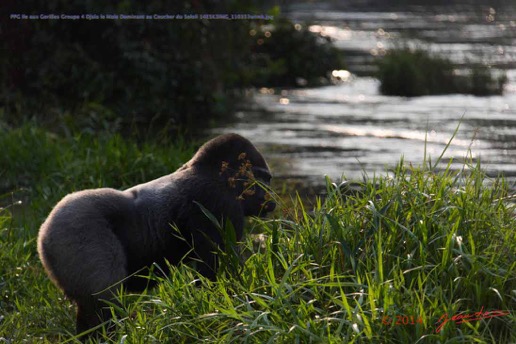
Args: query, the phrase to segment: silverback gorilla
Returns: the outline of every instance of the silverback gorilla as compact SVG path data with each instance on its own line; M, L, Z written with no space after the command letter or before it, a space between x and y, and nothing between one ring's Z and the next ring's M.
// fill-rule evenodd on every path
M223 245L220 229L203 213L201 205L223 223L230 221L234 228L238 240L242 235L245 216L260 216L275 209L275 203L269 200L266 190L258 184L269 185L271 176L267 163L250 141L236 134L225 134L205 143L189 161L174 173L123 191L107 188L84 190L67 195L56 205L40 228L38 239L38 252L43 265L53 282L63 290L66 295L77 303L77 332L81 333L109 319L111 313L102 300L113 300L113 296L122 281L126 290L140 291L146 288L148 279L132 276L156 263L166 271L165 260L176 265L184 258L191 258L205 262L197 267L200 273L214 279L217 262L214 245ZM178 238L178 230L183 238Z

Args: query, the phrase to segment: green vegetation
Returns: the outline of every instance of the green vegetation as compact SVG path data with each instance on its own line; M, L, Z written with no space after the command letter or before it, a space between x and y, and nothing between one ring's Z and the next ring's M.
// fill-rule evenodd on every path
M478 165L465 165L462 171L435 171L429 161L420 168L408 167L402 161L390 176L364 182L362 192L350 194L327 181L328 197L315 203L313 212L300 202L280 210L274 219L253 219L247 228L250 233L264 235L262 245L256 245L250 235L241 245L250 257L234 272L234 264L227 264L221 269L216 282L208 281L186 266L172 268L171 276L144 295L124 295L113 335L105 340L109 343L218 342L341 343L445 343L507 343L516 341L514 326L516 263L515 208L506 202L510 196L504 180L488 180ZM74 135L64 138L27 125L21 129L0 132L0 170L3 207L0 211L0 342L14 343L23 342L37 343L78 342L73 337L75 309L45 275L37 258L35 238L40 224L58 199L72 190L103 186L122 188L151 179L174 170L191 156L193 148L160 140L138 145L117 136ZM512 314L459 324L449 320L437 334L436 324L442 315L470 314L481 310L509 310ZM22 197L24 205L11 204ZM409 323L403 324L404 315Z
M453 64L445 58L434 56L421 49L412 50L408 48L402 48L389 51L378 63L378 77L381 83L380 90L382 94L389 95L407 96L407 97L428 95L462 93L483 96L503 93L503 89L507 79L505 75L495 76L487 66L475 65L464 75L458 75Z
M275 21L255 20L92 20L6 20L2 25L0 64L0 120L19 126L28 119L36 118L50 129L73 117L74 126L96 130L109 126L123 133L134 133L135 129L158 130L164 127L189 130L210 126L215 119L230 115L235 103L243 96L245 88L253 86L274 86L293 85L293 80L300 77L310 82L318 81L340 65L336 52L327 41L317 43L317 36L305 29L300 31L295 30L292 24L280 18L279 7L269 7ZM54 13L135 14L268 13L251 0L218 3L210 0L161 2L153 1L116 1L110 4L99 1L79 1L65 2L58 0L42 2L29 0L22 3L13 1L6 3L5 13L49 14ZM273 37L266 37L262 25L275 26Z
M247 21L235 21L228 25L222 21L173 20L31 20L27 21L10 21L6 23L0 48L8 53L0 55L0 71L1 83L0 102L5 104L7 121L17 123L26 120L27 114L34 116L51 126L62 121L62 117L73 116L77 124L95 119L117 124L123 129L132 126L161 128L166 125L176 127L202 123L209 124L210 116L228 110L230 94L223 91L232 88L240 70L234 66L247 52L241 48L247 41ZM221 9L211 5L212 1L175 1L170 3L127 1L116 1L109 4L100 1L68 2L53 0L42 3L31 0L22 3L9 2L5 13L42 13L167 14L219 13ZM244 1L223 11L251 11L250 1Z

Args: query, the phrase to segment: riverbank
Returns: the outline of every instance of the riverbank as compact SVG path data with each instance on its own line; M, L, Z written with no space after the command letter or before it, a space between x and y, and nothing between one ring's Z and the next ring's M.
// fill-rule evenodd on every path
M260 234L259 244L249 235L241 245L249 259L236 265L226 256L216 281L209 281L187 266L173 267L169 278L151 277L160 280L160 286L141 295L125 295L117 309L113 333L103 339L108 343L131 342L223 342L236 341L289 343L294 342L374 342L391 343L425 341L445 341L510 343L515 341L512 289L514 284L516 251L514 207L505 202L510 195L505 182L498 180L485 188L485 174L479 165L467 163L457 172L449 168L439 172L429 162L420 168L400 162L390 178L377 177L364 182L361 192L347 194L328 183L326 199L317 201L313 210L301 203L286 204L278 199L278 211L269 219L253 219L246 227L246 234ZM48 343L78 342L73 336L75 308L46 276L37 257L35 240L38 227L58 199L68 192L85 188L105 186L123 188L172 171L191 156L193 149L178 142L136 144L120 137L97 137L84 134L76 137L62 138L33 127L28 126L2 136L3 160L0 165L10 167L3 175L3 185L20 186L2 196L0 214L0 339L7 343L29 342ZM468 323L456 321L461 314L473 314L482 309L482 316ZM18 191L23 193L25 205L17 204Z

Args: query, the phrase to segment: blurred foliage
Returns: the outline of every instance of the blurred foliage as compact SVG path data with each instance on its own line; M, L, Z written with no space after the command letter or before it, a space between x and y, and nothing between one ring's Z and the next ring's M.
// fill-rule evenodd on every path
M311 81L327 74L327 69L338 61L334 49L306 30L296 31L291 23L279 20L273 36L266 39L260 25L271 23L264 20L155 20L11 20L4 15L1 24L0 57L0 120L16 126L30 118L36 118L48 127L94 132L108 128L117 132L151 132L165 128L189 128L209 126L216 116L231 112L231 106L242 93L241 88L269 83L281 85L294 85L297 76ZM169 2L124 0L106 3L97 0L85 1L52 0L44 2L7 0L3 2L4 13L22 13L30 15L51 14L173 14L264 13L264 7L253 0L235 1L198 0ZM268 11L277 17L280 13L277 6ZM255 37L250 36L250 29L258 32Z
M91 20L6 20L2 23L1 64L1 105L8 120L15 121L31 114L51 125L71 116L76 126L87 126L91 121L115 123L125 126L152 125L158 127L206 123L214 111L214 103L224 103L231 95L224 90L231 88L240 73L234 67L246 53L242 48L247 40L247 21L234 21L230 24L220 20ZM119 1L107 3L99 1L74 1L52 0L43 3L31 0L20 3L9 0L6 4L7 13L46 14L52 13L89 14L177 14L219 13L221 6L216 0L165 2L155 1ZM224 12L253 10L247 1L232 1Z
M409 97L416 96L457 93L470 94L481 96L497 94L501 94L507 79L505 75L495 76L487 66L481 65L475 65L467 73L462 75L457 73L452 62L442 57L434 56L421 49L412 50L408 48L391 49L379 62L378 77L381 83L380 90L382 94L389 95L407 96Z
M295 24L285 19L277 21L273 27L267 26L252 28L250 32L252 39L252 48L251 63L254 67L249 77L255 86L285 86L289 87L302 86L315 86L328 83L331 71L335 69L345 69L343 53L332 45L331 38L310 32L307 26Z
M498 95L503 93L504 87L508 80L505 73L498 75L494 75L490 69L486 66L477 64L471 68L470 73L466 79L466 85L470 94L481 96L488 95Z

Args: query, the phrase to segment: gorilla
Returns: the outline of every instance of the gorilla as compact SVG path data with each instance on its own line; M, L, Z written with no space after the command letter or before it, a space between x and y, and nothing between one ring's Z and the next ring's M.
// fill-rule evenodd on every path
M37 243L39 256L49 277L67 296L77 304L77 332L81 333L98 325L111 318L111 312L103 301L114 302L116 293L122 284L126 290L141 291L147 287L148 278L136 277L155 263L166 272L166 262L177 265L185 258L201 262L196 269L203 275L213 279L217 268L217 247L223 247L222 230L229 221L235 230L237 240L241 239L245 216L262 216L274 210L276 205L270 198L267 189L270 184L271 174L265 159L250 141L236 134L227 134L216 137L204 144L189 161L173 173L123 191L107 188L78 191L65 196L53 209L40 228ZM219 226L207 216L206 209L219 221Z

